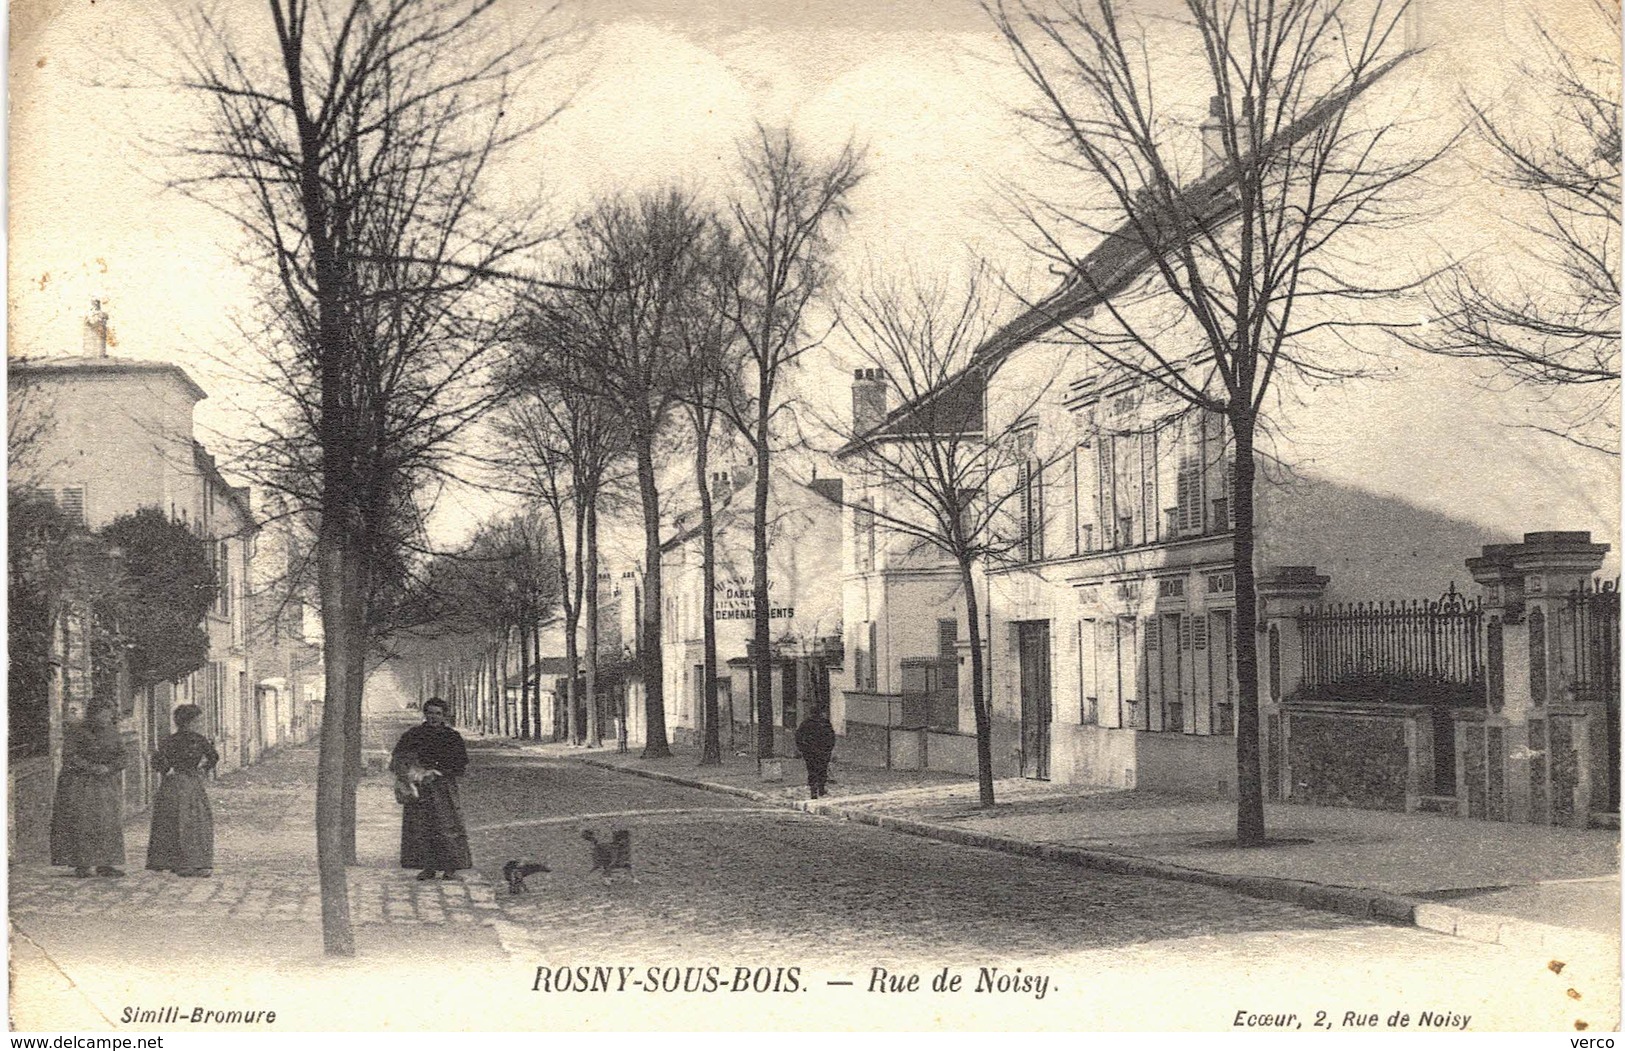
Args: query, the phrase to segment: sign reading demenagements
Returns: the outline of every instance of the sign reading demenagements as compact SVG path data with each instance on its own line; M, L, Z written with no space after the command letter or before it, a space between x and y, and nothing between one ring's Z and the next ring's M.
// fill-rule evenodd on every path
M719 580L715 586L716 620L754 620L757 616L754 591L750 583L737 580ZM775 582L770 579L768 587L769 597L768 619L792 619L795 615L795 606L775 604Z

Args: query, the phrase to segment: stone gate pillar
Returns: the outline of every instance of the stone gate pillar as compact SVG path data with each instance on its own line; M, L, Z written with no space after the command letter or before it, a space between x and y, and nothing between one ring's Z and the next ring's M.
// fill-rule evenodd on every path
M1589 532L1536 532L1524 534L1523 543L1488 545L1465 563L1482 590L1484 607L1487 711L1482 734L1458 734L1458 777L1465 779L1474 768L1505 777L1508 820L1585 826L1590 805L1589 715L1577 705L1567 685L1573 673L1562 644L1567 596L1592 578L1610 547L1592 542Z
M1330 578L1317 573L1315 566L1266 566L1254 579L1258 603L1260 712L1266 798L1289 799L1292 780L1288 757L1290 726L1282 711L1282 702L1295 693L1302 683L1303 645L1297 615L1305 607L1319 607ZM1246 630L1246 625L1238 625L1238 630Z

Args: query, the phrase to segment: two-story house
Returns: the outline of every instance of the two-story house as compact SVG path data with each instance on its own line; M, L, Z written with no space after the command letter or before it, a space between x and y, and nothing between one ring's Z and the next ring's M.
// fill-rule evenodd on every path
M80 356L15 358L8 361L9 382L28 392L14 405L30 417L30 485L53 500L59 509L91 532L141 508L157 508L192 529L204 541L218 584L205 623L209 641L207 665L179 681L152 687L125 701L120 724L132 753L125 794L130 805L143 806L149 801L154 782L141 758L171 726L168 712L179 703L197 703L204 711L202 730L217 741L224 771L253 760L259 750L249 655L248 585L257 530L246 489L231 485L194 435L193 409L207 394L180 366L107 354L106 315L95 308L85 327L84 351ZM20 766L11 773L16 821L26 823L33 794L17 779L49 781ZM76 717L82 700L70 688L62 708L51 713L52 721Z
M765 687L771 698L777 754L792 754L794 727L815 707L830 709L830 675L841 666L841 596L840 553L842 478L816 476L803 482L781 468L771 474L768 532L769 609L756 610L753 587L753 472L717 472L711 479L714 504L715 570L714 600L717 654L719 736L724 746L755 748L758 692L752 650L757 616L766 616L773 650L772 679ZM691 508L677 515L672 535L662 546L664 692L668 730L674 740L696 740L705 732L703 627L704 601L703 547L698 509Z
M1384 463L1385 485L1330 480L1309 463L1255 458L1257 623L1238 622L1233 548L1235 445L1223 418L1168 395L1151 374L1130 372L1062 327L1119 309L1136 310L1133 294L1153 262L1126 228L1103 237L1063 285L994 332L962 372L930 394L978 399L964 426L1019 450L988 489L1009 498L1010 554L980 566L978 605L985 622L995 774L1231 798L1237 779L1238 644L1247 632L1258 638L1263 776L1271 795L1449 807L1494 814L1494 805L1466 803L1501 756L1493 695L1501 636L1453 587L1468 578L1467 561L1524 528L1553 526L1537 505L1499 529L1483 525L1483 515L1451 514L1426 498L1430 464L1418 453ZM955 571L887 530L878 506L888 495L864 484L862 465L842 463L852 480L847 555L847 622L854 658L845 686L848 735L856 711L885 728L888 761L972 771L963 699L957 728L936 713L949 675L965 696L965 605ZM855 432L871 441L906 441L922 427L914 402L886 412L885 377L863 370L854 385ZM1329 396L1306 385L1271 404L1271 425L1287 435L1328 410ZM1227 221L1222 170L1205 169L1184 208L1220 228ZM1367 609L1302 622L1325 652L1294 630L1300 608L1378 600L1423 600L1421 607ZM1394 694L1382 680L1423 666L1417 679L1454 675L1451 699ZM1200 341L1171 321L1158 327L1171 359L1201 361ZM1362 419L1344 409L1337 435L1346 458L1362 459ZM1456 461L1459 469L1497 475L1506 456L1481 448ZM1360 700L1302 688L1342 685L1346 671L1365 674ZM1384 770L1387 786L1363 784L1361 766Z

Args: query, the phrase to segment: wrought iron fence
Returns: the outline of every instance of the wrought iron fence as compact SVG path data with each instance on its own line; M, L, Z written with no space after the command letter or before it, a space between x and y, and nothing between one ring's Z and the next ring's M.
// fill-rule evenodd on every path
M1567 616L1574 656L1573 683L1576 699L1583 701L1611 701L1617 708L1620 692L1620 595L1616 581L1601 581L1567 595Z
M1620 663L1620 593L1617 580L1593 583L1569 594L1566 601L1566 621L1570 631L1573 657L1572 685L1576 701L1602 703L1604 710L1608 751L1608 811L1618 813L1620 800L1620 710L1621 688Z
M1341 604L1300 613L1298 620L1302 641L1303 685L1312 690L1351 684L1442 685L1453 704L1463 696L1483 697L1484 671L1481 628L1483 616L1480 603L1456 592L1453 584L1438 601Z

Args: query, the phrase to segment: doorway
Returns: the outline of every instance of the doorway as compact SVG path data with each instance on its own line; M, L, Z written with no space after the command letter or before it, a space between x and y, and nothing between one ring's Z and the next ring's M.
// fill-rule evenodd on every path
M1050 775L1051 693L1050 643L1049 620L1017 623L1018 637L1021 707L1022 777L1047 781Z

